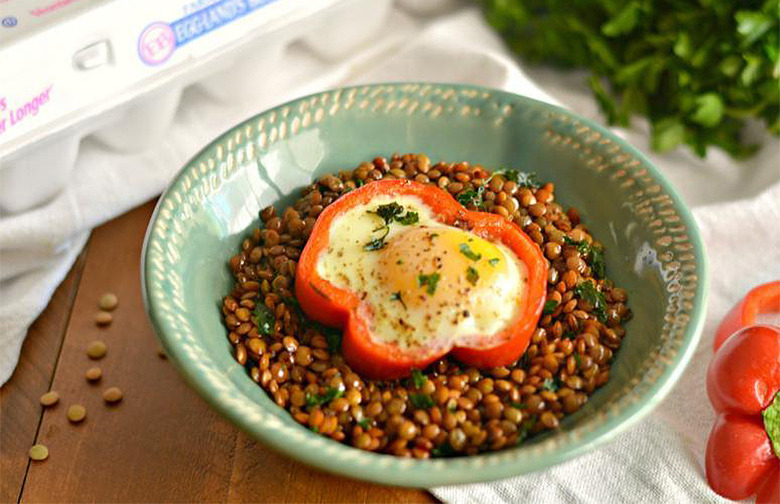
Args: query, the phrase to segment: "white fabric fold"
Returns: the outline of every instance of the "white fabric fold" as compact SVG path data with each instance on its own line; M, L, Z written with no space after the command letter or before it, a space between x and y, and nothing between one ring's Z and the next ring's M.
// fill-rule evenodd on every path
M24 213L0 217L0 384L10 378L28 327L45 306L84 245L91 229L158 195L178 169L215 136L254 113L297 96L347 84L405 80L468 83L504 89L563 106L601 122L596 104L582 81L583 72L524 67L511 56L474 7L452 8L443 17L419 16L395 8L382 32L339 63L318 56L316 49L297 43L286 49L283 60L254 96L243 97L240 102L218 103L197 87L185 90L172 127L159 144L140 154L115 153L90 139L83 141L75 170L65 190L49 203ZM650 153L647 123L638 119L631 129L616 132L645 152L692 206L707 246L712 274L709 311L701 345L677 387L650 417L601 449L543 472L491 483L431 489L438 497L451 502L715 502L720 499L708 489L703 478L703 451L713 416L703 387L713 329L732 303L756 284L780 277L780 167L777 162L780 142L771 138L757 156L739 164L717 150L701 161L683 148L663 156Z

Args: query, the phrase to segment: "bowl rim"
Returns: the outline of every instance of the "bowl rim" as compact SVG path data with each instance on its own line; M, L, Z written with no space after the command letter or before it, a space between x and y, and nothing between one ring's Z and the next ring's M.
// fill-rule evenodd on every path
M672 185L644 154L605 127L563 108L508 91L475 85L438 82L409 82L403 81L344 86L301 96L258 113L228 128L189 159L177 172L159 198L146 231L141 254L141 288L147 317L170 360L187 382L211 407L250 436L277 452L309 465L333 474L390 485L421 488L492 481L526 474L546 469L577 457L609 442L648 415L669 393L686 368L696 350L705 321L709 288L709 266L700 232L692 213ZM234 408L219 399L213 392L211 381L196 368L192 361L181 357L181 341L171 335L175 330L167 326L158 314L148 281L154 268L149 258L149 242L156 225L163 205L190 167L200 158L220 144L242 127L267 115L280 112L296 104L332 93L385 88L396 89L405 86L428 86L489 94L514 102L518 102L569 118L608 138L645 167L653 179L671 199L674 207L687 229L697 267L698 280L693 299L690 320L685 329L681 344L651 388L636 400L635 406L624 410L606 421L608 428L603 425L583 434L580 440L548 453L543 457L501 457L502 453L517 452L520 448L509 448L500 451L463 457L427 460L405 459L392 470L387 459L398 461L396 456L368 452L327 439L302 427L307 442L325 439L328 443L340 445L336 450L359 451L376 463L339 465L302 444L291 443L255 422L250 422ZM453 461L482 459L488 461L478 467L451 467Z

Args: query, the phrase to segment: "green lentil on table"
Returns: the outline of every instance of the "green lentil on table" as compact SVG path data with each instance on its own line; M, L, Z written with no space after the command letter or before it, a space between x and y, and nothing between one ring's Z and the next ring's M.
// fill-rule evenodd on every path
M588 260L572 241L602 246L591 236L577 209L564 207L555 200L555 186L550 183L525 188L476 164L433 162L425 155L397 154L388 159L379 157L336 175L327 175L303 189L300 199L280 213L271 205L259 213L263 224L243 240L239 252L227 261L237 283L223 301L222 312L236 360L247 368L250 378L264 388L279 407L285 408L297 422L323 435L365 450L418 458L456 454L467 455L518 445L526 436L557 428L563 416L578 411L594 391L609 380L611 362L626 333L622 323L630 317L625 290L613 286L611 280L595 278ZM523 357L509 366L490 369L467 368L447 356L428 367L418 389L412 380L371 381L360 378L345 364L341 354L328 352L328 341L319 326L302 321L292 290L298 258L320 212L347 191L379 179L406 178L448 189L454 197L479 188L483 193L484 210L501 215L517 224L540 246L549 263L547 299L556 301L554 312L543 315ZM574 295L575 286L590 281L605 295L607 322L599 321L593 307ZM276 316L270 336L260 332L251 313L261 303ZM321 397L333 390L331 400L312 405L310 398ZM429 396L432 405L418 401L420 395Z
M54 405L59 402L59 394L55 391L49 391L45 393L40 397L40 403L45 407L49 407Z
M49 450L45 445L41 444L35 444L28 450L28 455L31 460L38 461L42 461L47 459L49 455Z

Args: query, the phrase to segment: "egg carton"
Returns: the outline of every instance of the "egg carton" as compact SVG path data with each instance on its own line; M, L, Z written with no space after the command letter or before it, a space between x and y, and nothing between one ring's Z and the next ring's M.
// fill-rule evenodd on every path
M326 61L338 61L365 44L379 33L393 6L393 0L82 0L75 2L56 0L8 0L0 16L0 65L4 75L0 95L0 211L6 213L22 212L51 200L66 186L77 159L82 138L91 137L109 149L122 152L140 152L160 142L174 119L183 90L195 84L217 100L234 101L258 92L281 63L284 50L299 41ZM452 4L452 0L398 0L399 7L410 13L426 15Z

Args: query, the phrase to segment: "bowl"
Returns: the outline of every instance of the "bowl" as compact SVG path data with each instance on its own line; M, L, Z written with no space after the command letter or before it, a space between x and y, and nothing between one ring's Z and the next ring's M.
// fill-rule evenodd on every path
M161 197L148 228L143 254L142 275L147 312L163 347L186 380L214 408L254 438L294 459L330 472L391 485L423 487L494 480L541 470L589 451L610 440L651 411L673 387L693 353L703 325L708 281L703 245L692 216L672 187L641 153L605 129L560 108L506 92L478 87L446 84L396 83L343 88L300 98L250 118L221 135L186 164ZM467 161L491 168L513 168L537 172L540 180L555 182L558 201L579 208L584 221L606 246L607 271L616 284L626 288L634 316L611 370L611 378L580 411L563 419L559 429L531 438L518 447L473 456L426 460L406 459L359 450L308 431L277 406L234 359L221 318L221 300L233 284L227 263L249 231L258 225L260 209L272 203L290 204L298 190L323 174L356 167L360 162L395 152L425 152L432 160Z

